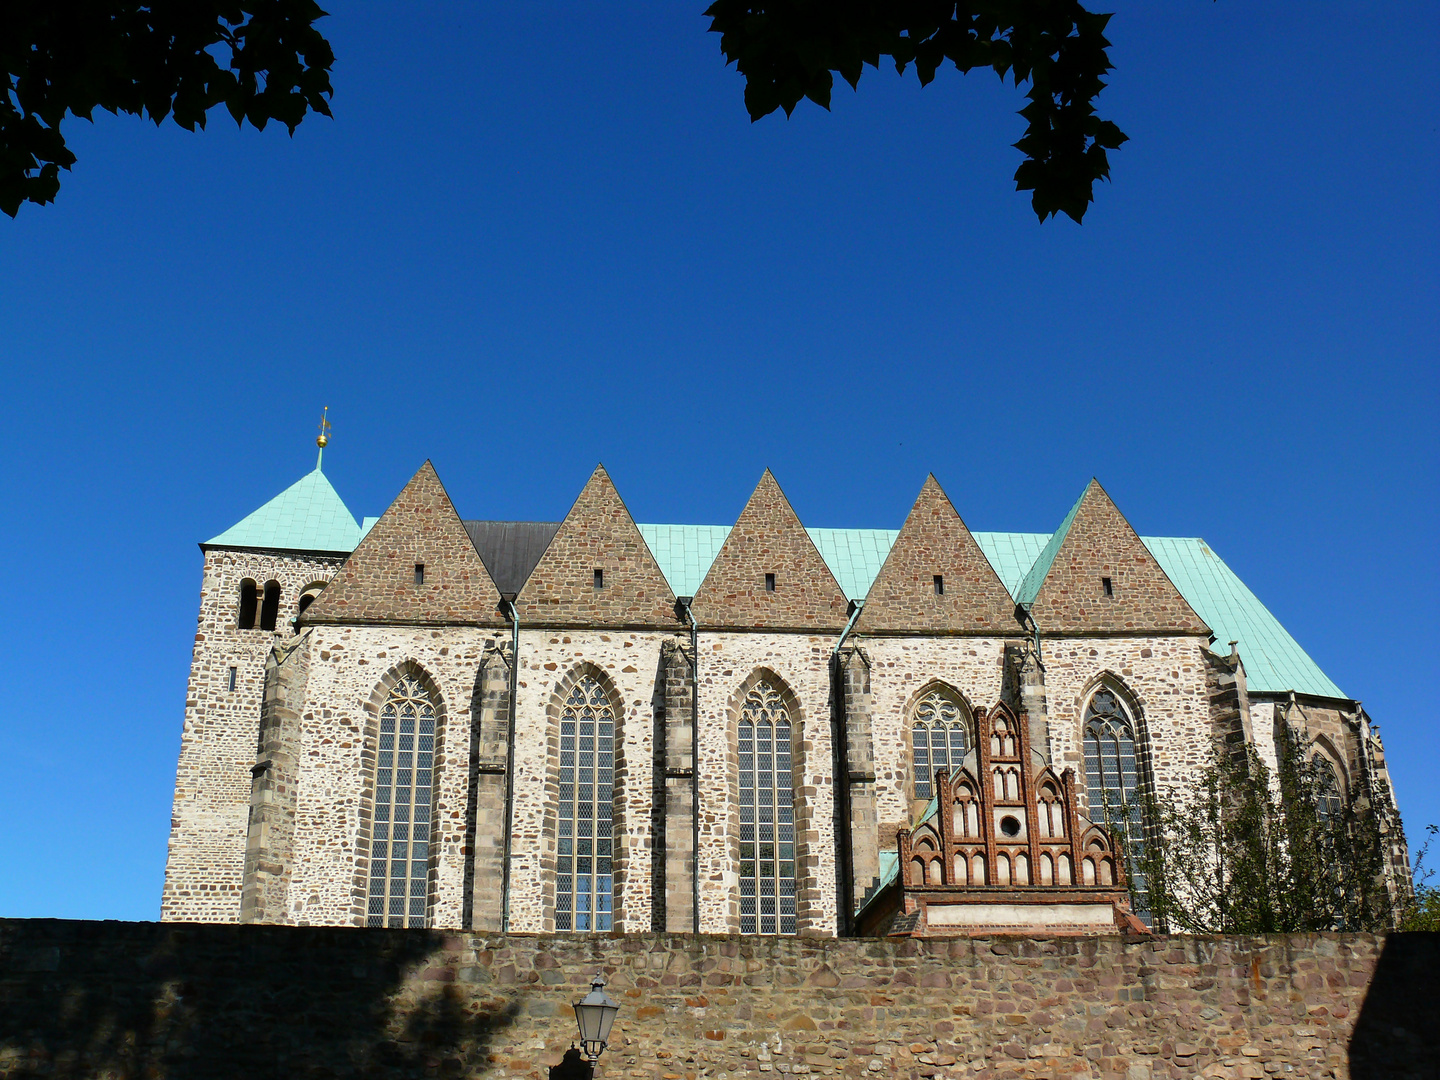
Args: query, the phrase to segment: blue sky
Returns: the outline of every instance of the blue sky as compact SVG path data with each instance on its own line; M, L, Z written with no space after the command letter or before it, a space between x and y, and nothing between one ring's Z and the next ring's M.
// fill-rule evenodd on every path
M332 3L323 27L336 49L334 121L312 116L296 132L237 130L220 112L203 135L107 115L65 129L79 160L55 204L0 221L0 359L6 378L3 644L16 678L0 709L1 916L157 918L201 563L197 547L311 469L321 406L336 426L325 470L357 516L380 513L419 464L431 457L464 517L559 520L597 461L604 461L637 520L729 524L768 465L808 526L898 527L928 471L934 471L973 530L1052 531L1093 474L1143 535L1204 536L1340 686L1380 722L1409 833L1440 820L1436 602L1440 147L1433 79L1440 15L1432 4L1348 4L1116 3L1112 79L1100 109L1130 135L1084 224L1038 222L1012 184L1023 95L986 74L943 71L932 86L868 70L858 91L752 125L697 3L634 6Z

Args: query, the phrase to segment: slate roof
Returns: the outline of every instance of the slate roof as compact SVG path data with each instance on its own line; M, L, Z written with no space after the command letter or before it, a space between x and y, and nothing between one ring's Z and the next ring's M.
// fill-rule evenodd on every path
M1144 544L1196 613L1216 634L1215 652L1228 653L1228 641L1237 640L1246 669L1248 690L1257 693L1294 692L1329 698L1347 698L1264 605L1205 542L1198 538L1140 537ZM352 551L375 518L359 526L318 469L211 541L212 545L335 552ZM676 596L693 596L729 533L730 525L636 524ZM806 529L849 600L864 598L898 534L898 529ZM535 563L558 523L464 522L499 590L513 593ZM1010 593L1019 599L1026 579L1044 580L1038 565L1053 540L1057 551L1074 511L1055 533L976 532L972 535Z
M557 522L467 521L462 522L497 588L503 594L517 594L549 545L561 524Z
M359 544L361 531L354 518L318 467L258 509L206 543L210 545L341 553L349 553Z

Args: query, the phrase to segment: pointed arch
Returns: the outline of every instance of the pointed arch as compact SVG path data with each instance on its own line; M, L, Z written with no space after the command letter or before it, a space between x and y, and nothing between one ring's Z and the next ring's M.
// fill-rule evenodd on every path
M1346 800L1343 776L1328 745L1328 739L1323 745L1318 738L1312 747L1308 765L1314 794L1316 811L1321 823L1328 828L1334 828L1341 822Z
M810 828L810 807L798 794L806 775L804 713L790 684L771 668L757 667L741 682L729 700L731 858L739 887L733 925L742 933L799 934L810 926L814 916L811 910L818 898L817 857L805 844Z
M443 763L446 710L440 688L426 669L412 658L394 665L379 681L365 705L367 721L361 756L364 777L358 857L356 920L361 926L422 927L432 925L438 869L437 813L438 776Z
M912 694L906 705L904 733L909 745L910 776L909 787L912 800L929 800L935 793L934 777L941 770L957 771L974 742L973 711L966 697L953 686L937 678L928 681Z
M574 665L553 687L547 703L547 759L542 851L544 925L558 933L611 932L624 922L623 904L626 858L621 844L625 835L621 783L624 773L623 748L624 700L608 671L592 662L583 661Z
M1148 810L1154 791L1148 734L1139 697L1114 672L1106 671L1091 679L1081 699L1081 737L1088 818L1115 831L1128 866L1135 914L1150 923L1146 878L1140 867L1148 844L1155 842L1154 823ZM1091 858L1085 858L1087 884L1091 879ZM1106 867L1098 866L1103 877Z

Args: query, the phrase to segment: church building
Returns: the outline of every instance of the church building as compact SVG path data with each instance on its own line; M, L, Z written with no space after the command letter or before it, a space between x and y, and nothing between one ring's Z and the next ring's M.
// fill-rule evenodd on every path
M1396 821L1378 726L1314 662L1203 539L1139 536L1098 482L1091 481L1050 534L971 532L934 477L928 477L900 529L807 528L767 469L733 525L636 524L605 468L598 466L560 522L488 521L484 507L455 507L428 460L378 518L357 521L319 467L206 544L163 896L164 920L590 933L680 932L807 935L1143 931L1150 918L1132 856L1146 842L1145 795L1185 789L1210 759L1215 740L1251 745L1274 768L1277 739L1294 734L1338 801L1359 790Z

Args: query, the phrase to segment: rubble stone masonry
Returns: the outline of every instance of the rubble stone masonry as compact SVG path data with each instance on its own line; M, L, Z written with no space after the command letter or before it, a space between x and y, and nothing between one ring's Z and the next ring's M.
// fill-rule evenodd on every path
M809 1077L969 1080L1373 1080L1435 1077L1440 1048L1433 1003L1440 997L1440 934L1302 935L1245 938L868 940L659 935L607 936L450 935L418 930L0 920L0 1080L107 1078L122 1080L478 1077L535 1080L554 1076L577 1032L571 1007L599 972L622 1007L596 1077L671 1080Z
M329 580L341 559L212 549L205 552L198 621L185 707L161 918L229 922L239 919L251 789L251 768L256 764L267 659L276 643L289 641L300 596L309 586ZM262 590L267 582L276 581L282 589L276 631L237 629L241 584L248 577Z

